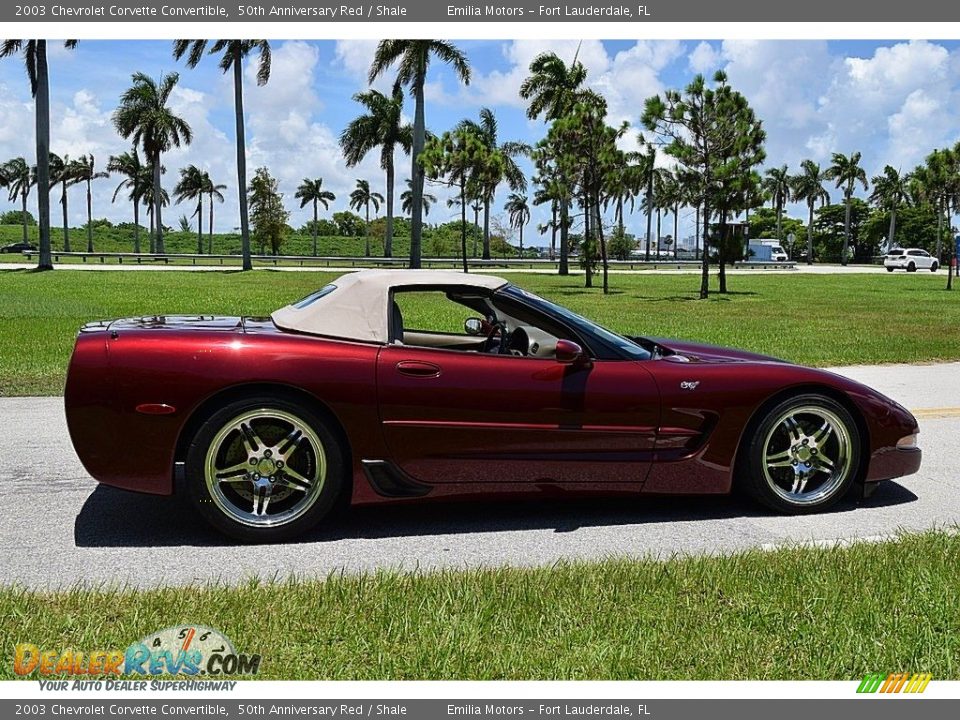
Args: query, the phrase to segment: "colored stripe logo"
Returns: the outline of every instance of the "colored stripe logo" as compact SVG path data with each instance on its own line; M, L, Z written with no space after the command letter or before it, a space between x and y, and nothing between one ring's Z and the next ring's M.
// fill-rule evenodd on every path
M932 673L907 673L892 673L888 675L881 673L874 673L866 675L861 682L857 689L856 693L903 693L914 694L923 693L932 678Z

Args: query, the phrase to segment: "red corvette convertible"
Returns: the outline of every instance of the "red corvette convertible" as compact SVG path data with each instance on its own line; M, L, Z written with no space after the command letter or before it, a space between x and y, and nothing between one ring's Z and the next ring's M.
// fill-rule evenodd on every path
M921 462L917 421L906 409L870 388L839 376L742 351L681 341L622 336L500 278L443 271L365 271L347 274L268 318L192 316L147 317L90 323L79 332L68 375L64 402L72 441L87 471L102 483L143 493L171 494L181 478L198 511L219 530L243 541L269 541L292 537L319 523L340 502L358 504L464 497L506 498L535 493L723 494L738 486L775 511L797 513L824 510L854 486L865 495L880 481L917 472Z

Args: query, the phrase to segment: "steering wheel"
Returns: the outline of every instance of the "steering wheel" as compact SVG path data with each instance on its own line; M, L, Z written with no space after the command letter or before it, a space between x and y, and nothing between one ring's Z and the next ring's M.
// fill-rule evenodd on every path
M508 332L504 322L496 320L490 323L490 327L487 334L484 346L484 352L489 352L493 346L494 339L499 332L500 337L500 341L498 349L498 354L505 354L509 352L508 343Z

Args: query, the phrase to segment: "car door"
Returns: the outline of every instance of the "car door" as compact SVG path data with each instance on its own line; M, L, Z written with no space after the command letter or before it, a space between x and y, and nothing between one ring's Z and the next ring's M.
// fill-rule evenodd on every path
M392 460L404 473L424 483L635 483L639 490L649 470L660 413L659 395L656 384L642 361L606 360L577 365L544 359L388 344L380 350L377 362L377 386L382 432Z

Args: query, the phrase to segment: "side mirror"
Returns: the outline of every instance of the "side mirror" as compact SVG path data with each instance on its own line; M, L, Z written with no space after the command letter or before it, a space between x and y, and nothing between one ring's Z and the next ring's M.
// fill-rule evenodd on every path
M582 363L585 359L585 355L582 348L576 343L572 341L564 339L559 339L556 344L555 357L557 362L567 364L577 364Z
M476 336L482 334L482 320L475 317L469 317L464 322L464 329L467 335Z

